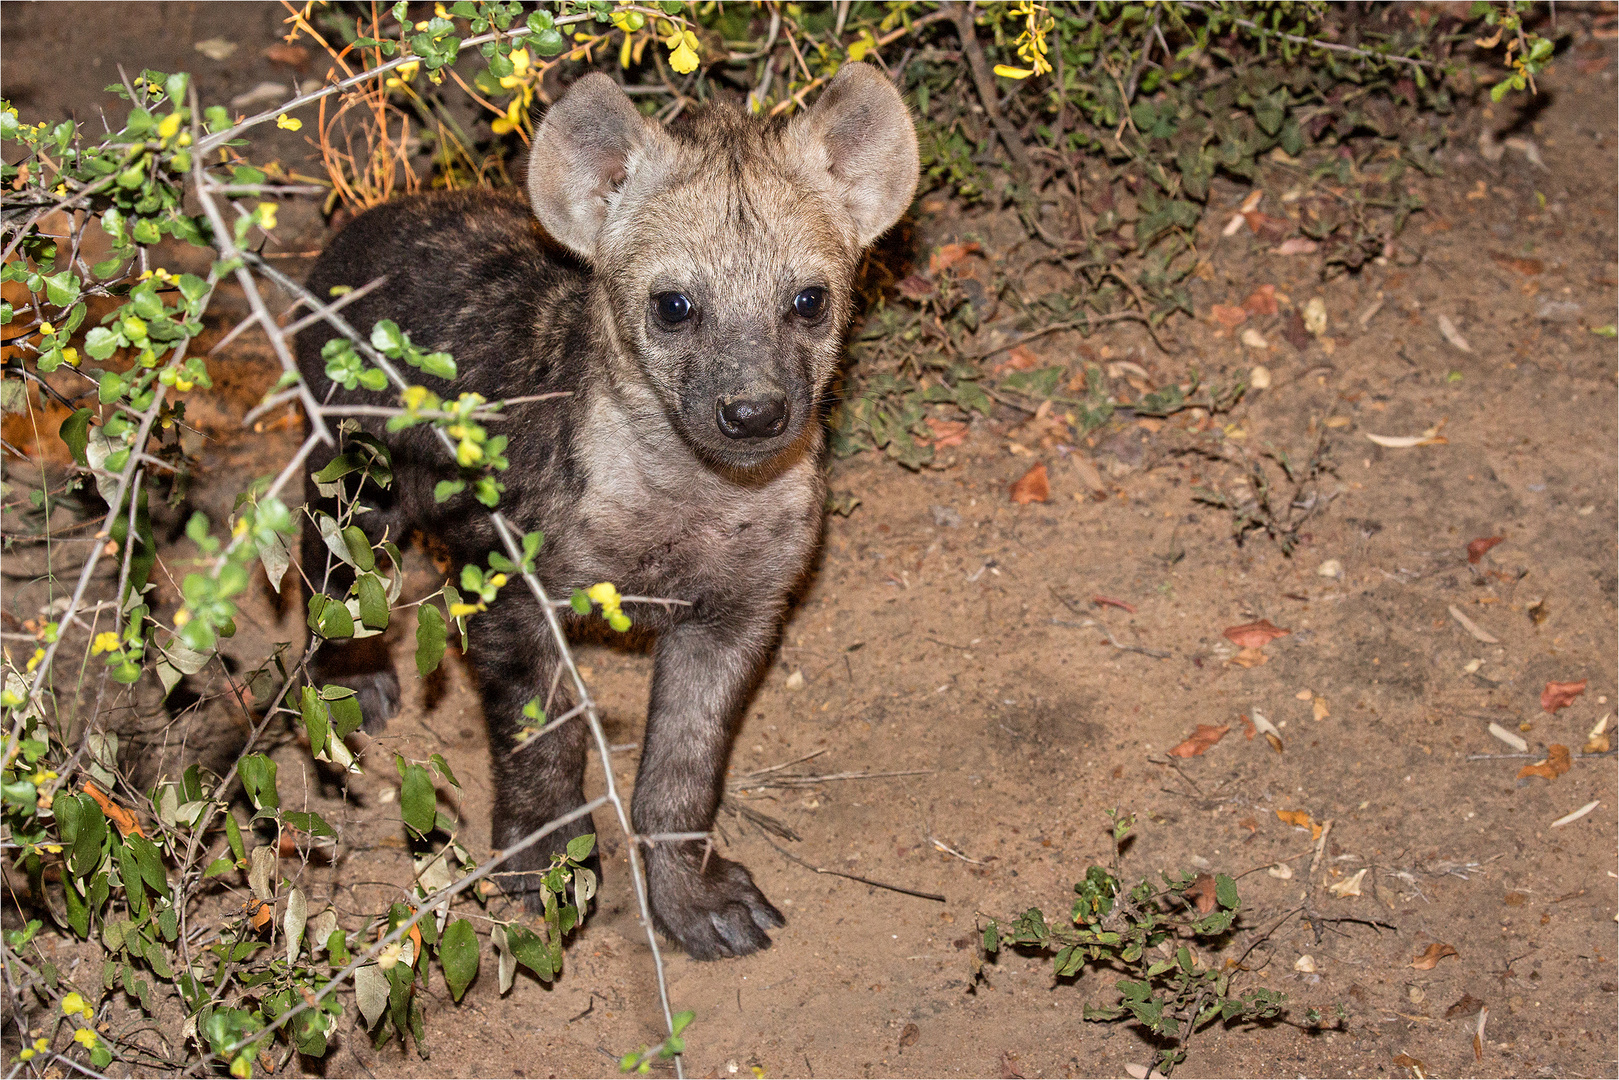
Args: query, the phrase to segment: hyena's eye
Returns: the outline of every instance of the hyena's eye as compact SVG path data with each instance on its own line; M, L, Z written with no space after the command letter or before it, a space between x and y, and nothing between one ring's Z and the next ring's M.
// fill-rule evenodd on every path
M821 317L825 310L827 301L826 291L819 287L810 287L801 291L795 298L793 304L794 312L800 317L808 321L813 321Z
M694 305L685 294L677 292L664 292L653 297L657 316L663 323L671 325L680 323L690 318L694 311Z

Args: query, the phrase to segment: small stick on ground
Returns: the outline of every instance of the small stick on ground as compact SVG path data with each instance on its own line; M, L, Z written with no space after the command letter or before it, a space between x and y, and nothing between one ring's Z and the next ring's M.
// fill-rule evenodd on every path
M948 902L945 896L879 881L858 875L816 866L780 846L761 831L761 835L772 848L791 861L818 874L824 874L842 877L875 887L941 903Z

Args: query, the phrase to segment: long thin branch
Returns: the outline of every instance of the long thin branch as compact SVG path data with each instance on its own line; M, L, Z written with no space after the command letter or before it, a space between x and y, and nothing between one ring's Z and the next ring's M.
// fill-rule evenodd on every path
M974 3L969 0L950 0L953 18L979 99L1008 154L1020 170L1032 176L1033 164L1018 134L999 109L998 92L981 44L976 35L974 19Z

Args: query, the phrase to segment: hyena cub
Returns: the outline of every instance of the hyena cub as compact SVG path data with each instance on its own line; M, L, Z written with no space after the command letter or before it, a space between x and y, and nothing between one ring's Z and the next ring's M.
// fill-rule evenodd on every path
M537 573L556 596L608 580L627 593L689 600L690 607L635 609L636 623L657 633L651 702L632 814L640 833L708 831L718 805L731 739L779 629L789 589L804 571L819 537L823 499L819 405L838 363L860 254L909 207L919 175L912 120L894 87L871 66L846 64L810 109L789 121L765 121L719 105L693 110L666 128L642 116L606 75L584 76L547 112L533 142L527 202L502 192L440 193L387 204L360 216L334 239L308 281L315 296L389 277L344 314L359 328L392 318L423 348L453 352L460 374L441 394L473 391L492 399L570 390L572 397L513 406L497 429L511 436L501 507L524 529L545 532ZM558 659L531 596L511 586L473 623L472 652L493 751L493 845L506 846L581 803L587 729L575 720L518 748L524 703L549 691ZM652 908L658 928L698 959L745 954L770 945L766 930L784 922L741 865L706 853L703 843L658 844L646 850ZM365 425L392 449L394 486L363 494L372 511L355 518L369 533L401 539L417 527L443 541L458 562L481 563L500 546L489 518L467 495L436 505L433 486L458 472L425 428L386 435L380 421ZM355 686L373 727L396 711L400 686L390 666L359 643L323 647L316 677ZM391 394L336 390L325 375L320 349L333 333L321 324L300 334L302 374L321 399L391 404ZM349 586L313 528L305 527L302 559L307 578L337 597ZM585 818L517 856L508 869L532 871L593 824ZM334 510L310 481L310 506Z

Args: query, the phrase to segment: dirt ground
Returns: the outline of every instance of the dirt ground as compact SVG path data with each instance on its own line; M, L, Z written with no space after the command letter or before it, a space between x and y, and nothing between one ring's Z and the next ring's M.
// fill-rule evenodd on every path
M776 775L892 774L750 788L736 797L790 827L799 840L769 838L722 813L723 852L746 863L789 920L766 953L712 964L666 955L673 1007L696 1010L685 1065L690 1076L1110 1076L1153 1057L1135 1027L1082 1022L1081 1005L1113 999L1114 971L1055 979L1048 959L1005 950L973 977L978 927L1036 905L1063 913L1086 866L1110 861L1108 809L1137 815L1125 876L1204 868L1239 876L1244 911L1230 956L1262 937L1239 987L1270 986L1289 995L1289 1023L1203 1030L1182 1075L1415 1076L1585 1076L1616 1074L1616 758L1577 756L1595 722L1615 711L1618 529L1615 343L1591 331L1615 323L1616 90L1613 39L1584 41L1545 79L1532 116L1504 107L1458 119L1443 178L1414 180L1425 202L1387 260L1326 282L1312 257L1276 255L1248 231L1220 235L1248 188L1219 186L1198 241L1208 263L1192 286L1199 319L1171 321L1159 344L1136 329L1044 337L1030 346L1047 363L1097 363L1154 385L1266 366L1272 379L1227 415L1115 420L1076 446L1042 445L1026 414L1005 407L918 474L869 454L834 464L831 486L860 500L850 516L829 518L823 553L734 748L733 781L791 762ZM348 1031L318 1071L325 1076L548 1076L614 1074L618 1055L656 1040L661 1018L622 841L603 814L604 896L553 988L523 976L501 997L490 965L458 1007L433 976L426 1059ZM464 787L444 794L477 853L488 849L486 741L468 671L454 654L440 680L407 680L405 705L343 796L293 743L280 750L283 797L321 811L342 833L337 863L303 870L312 910L328 899L353 927L398 898L412 874L388 754L445 755ZM255 64L274 19L223 18L211 5L164 7L169 41L124 41L6 4L6 86L30 121L85 108L97 95L49 75L59 50L200 72L204 97L260 80L191 54L189 42L223 32ZM1308 451L1322 432L1334 467L1291 558L1262 533L1234 543L1231 513L1193 500L1194 488L1234 481L1234 466L1186 452L1213 423L1244 447ZM297 441L295 423L245 433L224 412L202 420L204 472L191 500L220 519L241 477L274 470ZM645 654L587 645L580 658L604 710L619 783L631 787L651 668ZM244 659L303 635L301 606L262 587L232 644ZM924 246L975 238L998 257L1014 225L927 199L916 221ZM244 411L274 378L274 363L245 340L211 363ZM1222 629L1263 619L1289 631L1244 666ZM1207 314L1269 284L1281 307L1228 330ZM1545 167L1514 150L1491 163L1473 141L1479 126L1533 140ZM1290 314L1320 297L1329 323L1297 349L1283 337ZM1014 505L1008 489L1038 461L1050 470L1050 501ZM1517 777L1553 743L1576 751L1571 770L1553 780ZM285 211L288 251L319 248L319 220ZM1202 723L1232 729L1201 756L1166 756ZM1313 833L1278 817L1287 810L1334 823L1312 879ZM1545 684L1586 681L1584 693L1554 715L1540 708ZM436 570L418 552L408 557L407 598L437 588ZM925 900L808 868L839 871L946 897ZM1306 1009L1348 1013L1336 1030L1305 1030ZM1277 727L1281 751L1243 724L1258 711ZM1387 448L1367 436L1416 436L1439 428L1435 442ZM1527 758L1488 733L1493 722L1528 741ZM1456 953L1423 970L1412 961L1437 941ZM1309 895L1324 924L1282 917ZM396 631L396 664L411 671L409 627ZM1595 799L1598 809L1564 828L1551 823ZM1492 536L1502 542L1470 563L1468 543ZM1357 896L1324 889L1365 871ZM1477 1054L1478 1001L1490 1010Z

